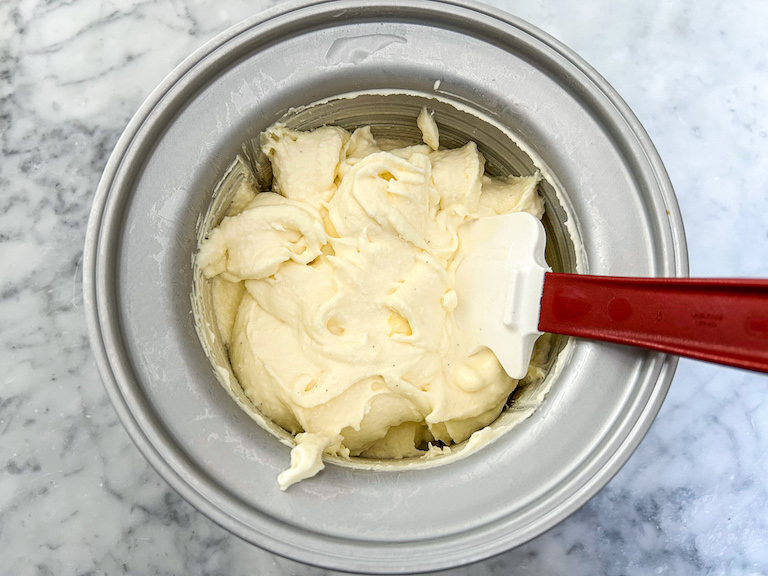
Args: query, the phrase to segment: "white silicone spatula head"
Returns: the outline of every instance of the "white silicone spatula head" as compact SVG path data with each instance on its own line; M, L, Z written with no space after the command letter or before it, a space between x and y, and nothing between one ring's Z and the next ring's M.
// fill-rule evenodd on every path
M538 329L541 299L545 273L550 270L544 258L546 237L544 227L537 218L527 213L521 212L478 219L462 226L459 230L460 247L455 289L459 298L455 314L458 327L477 345L473 352L485 346L492 350L509 376L520 380L526 375L535 341L541 334Z

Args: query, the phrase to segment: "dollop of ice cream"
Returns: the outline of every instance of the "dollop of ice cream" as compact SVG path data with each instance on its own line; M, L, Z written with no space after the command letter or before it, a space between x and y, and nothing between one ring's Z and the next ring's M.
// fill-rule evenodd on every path
M282 489L323 469L322 453L392 459L423 455L440 446L461 442L496 419L518 383L505 373L493 353L486 348L475 354L453 320L458 297L453 289L460 225L475 218L523 210L541 218L545 207L536 189L540 176L494 179L484 175L485 162L473 141L458 149L438 149L439 130L433 117L425 108L417 119L425 144L396 148L378 145L369 126L350 133L332 125L301 133L277 124L265 131L262 148L273 166L273 190L259 193L244 184L221 222L201 243L197 259L204 276L211 279L217 325L235 374L246 396L260 412L297 437L290 468L278 477Z

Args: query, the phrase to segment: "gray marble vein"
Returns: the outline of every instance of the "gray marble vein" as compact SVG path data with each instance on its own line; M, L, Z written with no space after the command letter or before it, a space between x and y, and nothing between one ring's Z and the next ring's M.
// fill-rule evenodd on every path
M172 491L140 455L121 426L102 387L88 345L81 294L82 249L91 199L109 154L126 123L155 85L186 55L225 28L271 4L264 0L142 0L0 0L0 395L0 573L10 575L145 574L318 576L327 572L282 559L239 540L205 518ZM624 97L641 120L661 153L676 189L686 225L693 276L768 276L768 35L768 3L752 0L735 2L668 0L633 1L494 0L493 4L531 21L585 57ZM479 564L444 572L445 576L528 574L768 574L768 379L764 376L682 360L668 398L648 436L614 480L578 512L552 530L520 548Z

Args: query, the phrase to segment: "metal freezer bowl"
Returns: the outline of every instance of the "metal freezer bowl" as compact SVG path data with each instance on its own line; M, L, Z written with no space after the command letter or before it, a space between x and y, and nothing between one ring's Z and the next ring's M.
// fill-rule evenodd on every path
M669 387L677 360L664 355L580 340L541 408L530 418L479 452L449 465L431 469L387 472L328 466L319 476L280 493L275 476L288 465L288 450L241 411L217 383L195 332L190 301L196 222L210 201L211 191L244 142L296 106L355 90L394 89L428 94L438 93L481 112L517 133L546 164L562 186L580 234L588 273L639 276L687 275L685 243L679 209L661 161L639 123L613 90L575 54L527 23L487 7L464 2L386 1L373 5L359 1L339 0L278 8L245 21L214 39L181 64L146 101L119 140L97 191L85 241L84 292L92 344L105 386L126 429L149 461L180 494L216 522L245 539L278 554L325 567L372 573L399 573L434 570L481 560L520 544L547 530L587 501L619 470L647 431Z

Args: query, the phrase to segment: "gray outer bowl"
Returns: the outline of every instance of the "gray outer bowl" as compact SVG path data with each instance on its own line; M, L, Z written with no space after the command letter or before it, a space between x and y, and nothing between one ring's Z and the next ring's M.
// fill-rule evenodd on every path
M437 79L440 91L483 111L516 131L548 165L564 187L582 236L588 273L637 276L686 276L687 259L681 218L668 177L646 133L618 95L576 55L529 24L487 7L463 2L333 0L322 4L282 6L243 22L214 39L181 64L144 103L117 144L99 185L88 227L84 263L84 294L92 345L105 386L124 425L140 450L171 486L206 515L238 536L278 554L323 567L375 573L404 573L452 567L490 557L537 536L569 515L603 487L633 452L656 416L674 374L675 357L580 340L542 406L533 416L491 445L460 461L430 470L375 472L329 465L322 474L281 494L275 476L288 465L288 449L244 414L216 381L194 331L190 300L196 220L209 204L211 190L243 143L292 107L358 89L395 88L430 93Z

